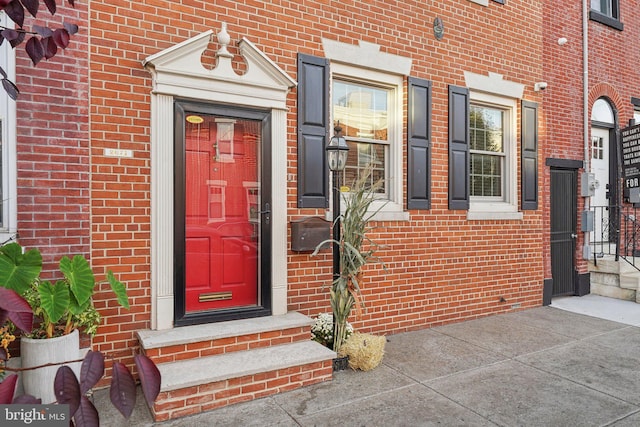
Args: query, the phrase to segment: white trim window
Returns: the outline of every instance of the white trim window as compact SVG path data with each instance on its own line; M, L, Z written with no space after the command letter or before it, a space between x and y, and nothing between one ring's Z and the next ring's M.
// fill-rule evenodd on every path
M0 154L1 158L0 183L0 244L8 239L14 237L17 230L17 208L16 185L16 104L4 91L0 96ZM7 74L8 79L15 82L15 51L6 40L0 47L0 65ZM9 28L13 28L13 23L4 12L0 12L0 25Z
M377 210L381 208L374 218L382 220L401 220L408 216L403 212L402 125L403 76L365 69L342 64L331 64L331 118L334 126L339 124L350 148L346 167L342 177L342 185L350 185L361 170L369 164L373 165L372 183L382 179L384 183L378 194L379 201L373 202L372 209Z
M516 125L517 100L489 94L471 91L470 96L470 200L469 219L519 219L523 215L518 211L517 192L517 150Z

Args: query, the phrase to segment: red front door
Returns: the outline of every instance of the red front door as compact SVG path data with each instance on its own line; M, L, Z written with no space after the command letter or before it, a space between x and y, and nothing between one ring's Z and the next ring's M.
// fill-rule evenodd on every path
M251 307L258 304L259 293L260 199L259 164L261 140L261 122L257 120L225 117L219 115L186 112L184 116L184 158L185 174L184 221L185 225L184 246L184 285L186 314L226 309Z

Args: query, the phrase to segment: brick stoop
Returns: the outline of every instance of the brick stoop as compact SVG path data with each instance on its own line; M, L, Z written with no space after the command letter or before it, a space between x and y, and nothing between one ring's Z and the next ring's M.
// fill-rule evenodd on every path
M161 331L144 330L138 332L142 352L156 363L162 375L161 391L152 410L155 421L168 420L270 395L308 385L332 379L332 360L337 354L310 339L311 318L296 312L291 312L283 315L182 327Z

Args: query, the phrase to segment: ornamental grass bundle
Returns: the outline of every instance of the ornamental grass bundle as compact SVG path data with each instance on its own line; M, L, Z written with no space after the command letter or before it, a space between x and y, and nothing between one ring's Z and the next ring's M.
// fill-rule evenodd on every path
M369 334L356 332L349 337L340 349L340 356L349 356L349 366L353 369L359 369L363 371L367 371L373 369L379 365L383 359L386 340L386 336L377 336Z

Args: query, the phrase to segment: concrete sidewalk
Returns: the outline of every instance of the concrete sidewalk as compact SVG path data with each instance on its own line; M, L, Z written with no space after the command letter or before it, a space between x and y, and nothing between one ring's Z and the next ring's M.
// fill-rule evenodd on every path
M568 311L572 307L557 309L553 306L494 316L420 331L388 336L385 357L381 366L369 372L351 371L336 372L332 381L174 421L157 424L161 426L415 426L433 425L454 426L640 426L640 327ZM153 425L147 409L139 404L131 420L126 421L106 405L107 393L99 390L95 397L100 409L102 426L144 426ZM621 306L613 300L614 311L626 310L635 315L640 314L640 304ZM579 298L567 304L580 304Z

